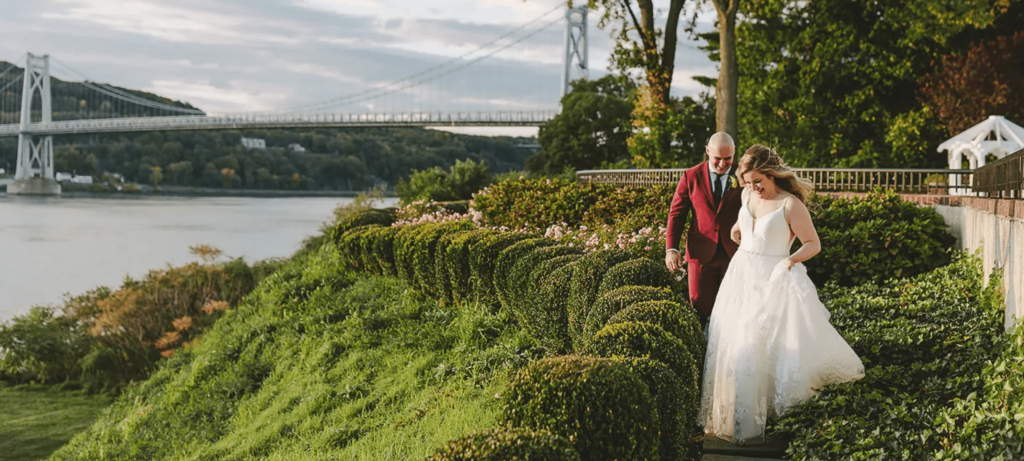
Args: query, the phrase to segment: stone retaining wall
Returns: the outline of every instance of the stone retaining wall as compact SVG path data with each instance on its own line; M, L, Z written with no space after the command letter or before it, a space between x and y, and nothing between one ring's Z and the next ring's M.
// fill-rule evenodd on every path
M960 206L936 205L936 210L946 219L952 233L957 236L961 248L974 252L980 249L983 260L986 282L995 269L1001 269L1005 291L1006 311L1005 325L1008 330L1024 319L1024 200L1001 199L970 197L958 197Z

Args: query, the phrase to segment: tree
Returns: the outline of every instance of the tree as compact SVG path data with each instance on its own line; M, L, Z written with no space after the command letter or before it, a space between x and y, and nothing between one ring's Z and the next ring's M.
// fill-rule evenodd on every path
M163 180L162 168L158 166L154 166L150 168L150 173L148 178L149 182L153 185L156 190L160 190L160 185Z
M918 80L931 70L931 60L950 52L952 39L967 29L988 27L998 12L995 7L1001 0L977 0L950 2L928 0L744 0L737 30L738 61L741 78L738 83L739 136L747 143L763 143L777 147L790 164L797 166L866 167L924 166L910 163L899 142L915 132L934 137L927 114L906 115L924 108L917 94ZM925 144L937 145L942 139L919 139L917 146Z
M602 29L614 23L612 34L616 39L611 58L612 65L625 75L636 68L644 70L644 84L639 88L633 115L633 138L628 143L634 158L644 159L653 156L666 156L671 147L672 133L665 129L665 120L669 115L671 103L670 89L673 76L679 22L685 6L685 0L671 0L667 9L665 26L662 30L655 25L655 18L660 12L651 0L627 0L589 0L590 8L602 7L604 14L598 24Z
M716 87L716 130L726 132L737 138L737 97L739 72L736 53L736 35L735 30L737 14L739 10L739 0L713 0L718 16L720 69Z
M234 182L235 178L235 170L231 168L221 168L220 172L222 176L222 183L224 188L231 188Z
M568 168L573 170L594 168L603 164L612 163L628 158L627 141L631 134L630 115L637 85L625 76L607 75L597 80L578 80L571 83L573 89L561 99L562 111L539 129L538 140L542 150L526 159L526 169L531 172L553 175L561 173Z
M492 178L486 163L475 163L470 158L464 161L458 160L447 172L440 167L436 166L423 170L412 170L409 181L400 180L395 186L395 190L403 205L419 199L429 199L437 201L467 200L471 198L472 194L491 183Z
M1015 120L1019 123L1024 122L1024 69L1024 31L1019 31L1011 35L999 37L994 40L974 44L965 52L941 56L937 70L922 79L921 92L924 100L935 109L937 117L945 126L950 137L982 121L990 115L1002 115Z

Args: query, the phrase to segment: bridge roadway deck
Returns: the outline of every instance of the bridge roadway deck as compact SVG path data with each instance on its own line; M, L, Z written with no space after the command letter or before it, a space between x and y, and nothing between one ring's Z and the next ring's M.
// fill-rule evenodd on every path
M558 113L554 111L531 111L527 112L462 113L454 114L431 113L387 114L315 114L269 115L207 116L177 116L58 121L47 123L33 123L23 130L19 124L0 125L0 137L16 136L21 133L44 136L48 135L181 130L209 130L265 128L386 127L473 126L537 126L545 123Z

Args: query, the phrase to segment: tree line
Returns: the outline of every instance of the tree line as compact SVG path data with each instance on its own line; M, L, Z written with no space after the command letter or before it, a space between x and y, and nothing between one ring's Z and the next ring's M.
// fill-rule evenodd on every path
M706 137L713 131L729 131L741 146L760 143L776 147L793 167L945 167L946 156L934 150L941 142L992 115L1000 115L1024 124L1024 4L1006 0L967 0L956 2L937 0L755 0L673 1L661 11L649 0L589 0L604 13L599 23L615 40L610 70L615 74L595 82L578 82L562 101L562 113L539 131L540 154L526 164L531 171L552 172L612 165L648 168L689 166L701 160ZM709 59L720 64L719 76L694 77L707 88L696 98L679 98L670 94L677 39L702 39ZM716 32L700 33L696 30L696 11L713 5L717 14ZM655 21L663 11L666 22Z
M380 184L392 188L399 180L407 179L413 169L422 170L437 166L449 168L458 160L470 159L486 163L491 172L522 171L524 160L533 150L517 146L535 144L534 138L468 136L433 130L406 128L335 129L298 129L158 132L55 137L54 160L56 171L88 175L101 179L104 172L121 174L126 181L200 187L311 190L360 190ZM0 138L0 161L13 173L17 155L17 138ZM241 137L263 138L266 142L267 149L248 149L241 146ZM288 148L292 144L302 146L304 151Z

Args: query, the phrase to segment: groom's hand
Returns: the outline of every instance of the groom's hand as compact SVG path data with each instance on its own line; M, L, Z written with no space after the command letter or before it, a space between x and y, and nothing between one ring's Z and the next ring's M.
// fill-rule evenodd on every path
M665 258L666 266L670 272L674 272L680 270L682 267L681 256L678 251L666 251L666 256Z

